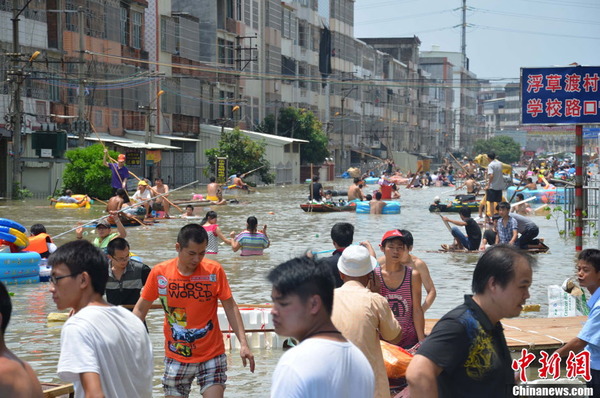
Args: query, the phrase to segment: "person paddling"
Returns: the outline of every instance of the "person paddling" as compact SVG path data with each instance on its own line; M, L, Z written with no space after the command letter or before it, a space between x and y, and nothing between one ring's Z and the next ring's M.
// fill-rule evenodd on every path
M112 175L111 182L111 186L113 190L113 195L119 187L127 191L127 180L129 175L129 171L125 164L126 157L123 153L118 155L117 163L108 163L107 161L110 157L106 148L104 150L103 164L110 168Z

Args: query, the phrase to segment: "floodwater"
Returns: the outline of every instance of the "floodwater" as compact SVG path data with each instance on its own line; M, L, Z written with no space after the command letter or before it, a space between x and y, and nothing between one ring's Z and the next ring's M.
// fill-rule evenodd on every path
M438 318L461 302L464 294L469 293L472 272L478 256L474 254L452 254L435 252L442 243L452 243L452 238L438 215L429 213L428 206L435 196L448 197L453 193L449 187L441 187L409 190L401 187L401 215L377 215L346 213L305 213L297 206L306 199L308 186L296 185L259 188L258 193L238 195L240 204L212 207L218 212L221 229L226 234L244 229L247 216L257 216L260 226L267 224L271 245L262 257L242 258L223 244L216 258L222 263L228 277L236 301L241 304L257 304L270 302L270 287L265 278L270 268L307 250L323 251L332 249L329 232L334 223L344 221L355 224L355 242L368 240L376 247L385 231L396 228L409 229L415 237L413 253L427 262L439 295L425 317ZM13 315L6 334L7 345L20 357L29 361L42 382L61 382L55 375L60 343L60 324L54 326L46 322L48 313L56 311L46 282L40 284L9 286L9 291L13 292ZM575 255L575 239L559 237L558 230L563 228L561 221L557 227L555 220L538 216L533 218L540 228L540 235L550 247L550 253L537 255L538 263L534 270L529 304L541 304L541 311L522 315L530 317L547 317L547 285L560 284L574 273ZM102 216L103 206L93 205L92 209L58 210L49 207L46 200L28 200L24 202L6 201L0 202L0 217L12 219L29 228L33 223L43 222L51 235L57 235L72 228L79 221L89 221ZM237 352L231 352L229 356L228 386L225 394L230 397L267 397L271 374L282 352L281 348L255 350L256 370L254 374L243 368ZM174 246L178 230L189 221L181 218L162 221L154 226L127 228L129 241L133 252L151 266L175 256ZM155 354L155 396L163 396L160 383L163 367L162 317L159 310L151 310L148 321ZM192 198L192 189L173 192L170 198ZM326 185L345 190L350 184L350 180L337 180ZM597 237L584 237L584 247L597 247ZM57 239L59 245L75 238L74 232ZM198 387L194 386L191 396L199 396ZM93 237L93 229L88 227L87 237ZM375 186L367 186L366 192L370 192ZM198 209L202 215L207 207ZM194 192L204 192L198 186Z

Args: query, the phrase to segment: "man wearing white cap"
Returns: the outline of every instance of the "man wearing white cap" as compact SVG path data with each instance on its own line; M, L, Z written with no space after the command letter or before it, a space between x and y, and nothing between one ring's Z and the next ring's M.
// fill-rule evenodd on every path
M387 301L383 296L372 292L366 287L372 277L372 273L377 264L376 260L365 246L354 245L345 249L338 261L338 269L344 284L334 291L334 301L332 317L333 324L347 339L358 347L367 358L373 369L375 376L375 397L390 397L389 384L379 341L380 337L392 343L399 343L402 331L389 306Z

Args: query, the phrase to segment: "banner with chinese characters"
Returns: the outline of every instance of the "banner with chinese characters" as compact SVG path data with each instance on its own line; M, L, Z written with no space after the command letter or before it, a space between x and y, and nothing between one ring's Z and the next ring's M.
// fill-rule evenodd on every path
M136 150L137 151L127 151L126 156L126 164L130 166L139 166L141 163L141 158L140 151Z
M217 157L215 165L216 182L220 184L224 184L226 181L228 177L227 173L228 163L227 165L228 158L226 157Z
M157 163L161 161L161 150L146 150L146 161L152 161L155 163Z
M595 124L600 123L599 103L600 99L600 93L598 89L600 77L600 67L573 66L573 67L539 68L521 68L521 88L522 124Z

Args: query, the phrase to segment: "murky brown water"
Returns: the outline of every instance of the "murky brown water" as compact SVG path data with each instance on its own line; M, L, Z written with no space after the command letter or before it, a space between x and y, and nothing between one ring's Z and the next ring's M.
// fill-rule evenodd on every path
M347 213L304 213L298 206L306 197L308 188L303 186L260 188L259 193L239 196L240 204L212 208L219 214L219 224L225 234L243 229L248 215L257 216L260 225L268 224L272 244L263 257L242 258L227 246L221 246L221 252L216 257L225 267L236 301L245 304L267 303L270 299L270 287L265 279L266 272L273 266L301 253L307 249L318 251L332 249L329 234L331 226L337 221L347 221L356 225L355 241L369 240L376 246L385 231L395 228L409 229L415 237L414 254L422 258L429 266L438 291L438 297L426 316L430 318L439 317L462 301L463 294L470 292L471 274L478 255L434 253L441 243L450 243L452 239L439 217L428 212L428 205L437 194L443 197L451 193L447 187L418 190L401 189L402 211L400 215L375 215ZM46 322L47 313L56 311L48 290L48 284L10 286L9 291L13 292L13 316L6 335L8 346L20 356L30 362L43 382L57 382L56 367L59 351L60 324L52 326ZM573 275L575 254L573 238L560 238L554 220L546 220L543 216L534 218L552 251L537 256L539 263L535 270L530 302L542 304L540 313L529 313L524 316L546 317L547 312L547 285L560 284L568 277ZM25 202L0 201L0 216L18 221L28 228L38 222L45 224L50 235L56 235L73 227L77 221L88 221L102 216L102 206L94 206L88 210L56 210L49 207L45 201L29 200ZM226 395L232 397L267 397L271 374L282 351L277 349L255 351L257 365L255 375L243 368L236 352L229 354L230 371ZM151 266L175 256L174 246L177 232L188 221L181 219L173 219L148 227L128 228L128 239L134 252ZM162 316L158 310L149 315L149 327L155 349L155 396L163 396L159 378L162 374ZM174 192L170 198L190 198L192 190ZM333 185L338 189L347 189L349 180L337 180ZM586 238L584 247L597 247L597 238ZM59 238L57 243L61 244L75 237L74 233ZM191 395L200 396L196 386Z

